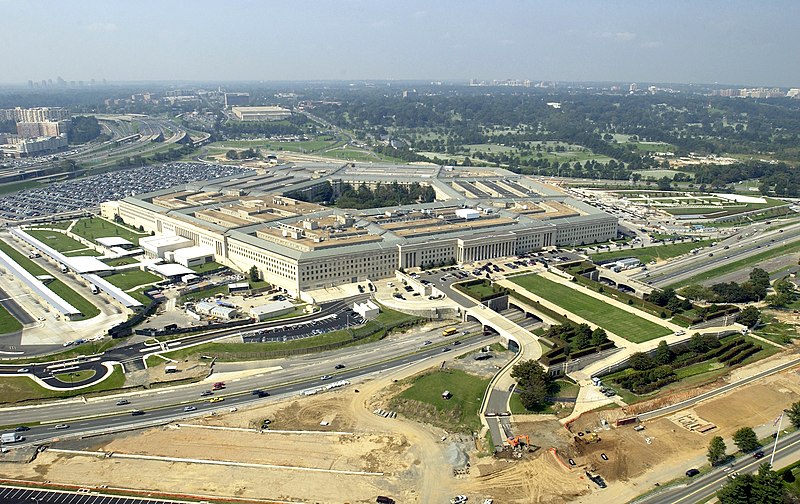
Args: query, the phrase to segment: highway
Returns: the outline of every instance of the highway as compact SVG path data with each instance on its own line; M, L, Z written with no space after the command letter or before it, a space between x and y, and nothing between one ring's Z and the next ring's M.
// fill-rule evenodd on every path
M728 475L732 472L747 473L755 473L761 464L768 462L772 446L764 447L766 455L763 459L757 460L749 456L745 456L728 465L716 468L708 474L697 476L691 479L687 483L666 487L660 491L632 502L638 504L691 504L704 501L710 497L726 483ZM797 460L800 449L800 430L779 438L776 452L775 467L779 468Z
M744 232L721 241L712 247L704 248L701 252L695 255L690 254L673 260L662 266L653 266L646 272L635 273L632 277L658 287L662 287L686 280L704 272L766 251L770 247L791 243L800 239L800 224L793 224L779 230L766 231L765 224L750 227Z
M222 402L210 403L211 397L201 397L201 392L209 390L209 383L200 383L105 397L95 397L84 401L77 399L26 407L15 407L0 409L0 424L12 428L19 424L43 422L22 433L26 438L22 445L39 443L67 435L74 436L91 432L106 432L153 424L164 423L189 416L204 416L211 412L271 400L250 393L254 390L265 390L272 396L294 395L341 380L356 381L365 377L429 359L435 361L451 359L457 354L444 350L441 344L425 345L422 338L434 338L438 330L403 339L402 343L385 341L367 346L350 347L322 354L313 354L297 358L268 361L272 366L281 368L254 375L226 381L226 388L212 396L225 398ZM477 349L493 339L491 336L476 335L462 339L459 345L459 353ZM132 410L144 410L145 414L138 416L131 415ZM123 397L128 400L128 404L118 406L117 401ZM345 364L345 369L335 370L335 364ZM188 412L183 409L191 405L197 410ZM330 380L321 380L322 375L332 375ZM59 424L68 424L68 428L55 428Z

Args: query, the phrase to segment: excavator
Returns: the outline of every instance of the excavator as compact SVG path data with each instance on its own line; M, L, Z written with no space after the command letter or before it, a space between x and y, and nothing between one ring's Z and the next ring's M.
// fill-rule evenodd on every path
M509 437L507 440L510 446L515 448L522 444L528 447L530 444L528 435L518 435L514 437Z

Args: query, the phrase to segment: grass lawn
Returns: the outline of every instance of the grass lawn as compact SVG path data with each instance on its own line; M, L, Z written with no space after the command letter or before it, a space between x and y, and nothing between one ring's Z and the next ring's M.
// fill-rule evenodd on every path
M458 290L478 300L484 299L496 293L492 287L491 282L487 281L486 281L472 285L457 284L455 285Z
M0 378L0 403L13 403L24 401L58 398L64 398L104 391L118 389L123 387L125 382L125 376L120 367L115 366L114 372L102 382L94 386L71 391L67 391L49 390L42 387L31 379L23 376L18 377Z
M198 266L194 266L190 268L197 273L204 273L210 271L216 270L224 266L214 261L211 261Z
M31 229L25 231L30 235L38 240L62 253L86 248L86 245L71 238L62 233L54 231L40 230Z
M592 261L597 262L601 262L631 257L637 258L643 263L648 263L653 260L664 260L688 253L695 248L700 248L708 246L712 243L712 240L705 240L698 242L675 243L657 246L619 250L594 254L591 257Z
M72 257L82 256L87 257L95 257L103 255L93 249L86 249L82 249L66 252L64 254L65 256Z
M558 305L567 311L575 314L619 336L636 343L642 342L671 334L671 330L632 314L626 311L584 294L577 290L546 279L534 274L511 277L512 281L527 290Z
M88 379L92 377L96 374L94 370L83 370L79 371L58 374L54 375L57 380L66 383L77 383Z
M213 296L218 293L228 294L228 284L225 285L221 285L210 287L194 292L185 295L180 297L177 301L178 305L179 304L189 301L194 301Z
M84 238L89 240L94 241L98 238L109 237L120 237L125 239L138 246L138 239L149 235L146 233L139 233L126 226L117 224L98 217L92 217L79 220L72 229L71 232Z
M105 264L116 267L116 266L120 266L132 264L139 262L139 261L131 257L118 257L120 258L110 259L104 260Z
M799 336L795 326L789 324L778 322L772 322L754 331L754 334L779 344L789 344L791 341Z
M65 221L60 221L43 224L37 224L32 228L39 228L39 227L43 228L60 229L65 230L72 224L73 220L63 220Z
M132 297L145 305L148 305L153 301L143 293L151 287L149 286L144 286L137 289L127 292Z
M408 414L415 409L413 402L422 403L425 410L434 410L428 419L432 423L440 425L450 431L472 432L480 429L480 421L477 414L489 380L457 370L433 371L419 376L412 379L412 385L393 399L393 403L397 403L397 408L404 411ZM448 400L443 399L441 395L447 389L453 396Z
M0 334L6 334L14 332L22 329L22 324L15 318L2 306L0 306Z
M162 278L152 273L135 269L128 270L104 277L104 279L123 290L127 290L142 285L154 283L162 280Z
M800 241L778 246L772 244L765 251L743 259L706 271L695 276L670 285L669 287L676 289L688 285L703 282L738 270L751 268L756 266L761 262L779 256L800 251Z
M82 313L84 319L93 317L99 314L100 310L93 304L60 281L56 279L47 285L49 289L70 303ZM0 249L7 254L22 267L30 273L37 276L49 274L46 270L6 243L0 240Z

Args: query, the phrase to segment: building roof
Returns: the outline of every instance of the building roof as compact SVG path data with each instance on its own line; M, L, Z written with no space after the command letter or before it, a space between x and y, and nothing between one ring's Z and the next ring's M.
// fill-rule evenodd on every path
M133 308L142 307L143 304L123 291L118 287L114 285L97 275L93 274L85 274L84 278L102 290L110 295L116 300L128 308Z
M287 309L294 308L294 304L289 301L283 300L285 301L276 301L268 302L264 304L252 307L249 311L249 315L255 316L264 315Z
M111 237L106 237L96 238L95 241L106 247L112 247L126 245L134 245L129 241L120 237L113 236Z
M196 273L192 270L179 264L169 263L165 263L163 264L156 264L148 266L147 268L160 275L166 277L173 277Z
M173 235L164 235L162 236L153 236L143 237L139 239L139 244L143 247L154 249L175 244L184 244L189 247L192 241L184 237Z
M60 313L67 316L74 315L79 315L81 312L48 288L38 279L18 264L10 257L2 251L0 251L0 263L15 277L23 282L37 294L43 298L46 302Z
M174 253L174 258L177 262L179 259L188 260L210 256L213 256L215 252L211 247L203 246L193 246L176 250Z
M103 271L110 271L114 270L114 267L108 265L94 257L82 256L74 256L72 257L65 257L64 264L69 268L79 274L95 273Z

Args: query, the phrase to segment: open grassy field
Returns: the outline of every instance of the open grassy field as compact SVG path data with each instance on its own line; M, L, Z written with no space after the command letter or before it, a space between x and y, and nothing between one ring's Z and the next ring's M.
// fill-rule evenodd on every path
M88 240L94 241L98 238L109 237L120 237L129 241L134 244L138 245L138 239L149 235L145 233L139 233L126 226L117 224L98 217L93 217L79 220L72 229L71 232Z
M442 415L442 421L448 424L446 430L470 432L480 430L480 422L477 413L489 380L457 370L446 370L436 371L418 376L413 379L412 385L397 396L394 400L409 400L432 406L438 414ZM449 399L445 400L441 395L447 389L453 396ZM405 405L401 409L406 410L409 405Z
M2 306L0 306L0 334L6 334L14 332L22 329L22 324L15 318Z
M60 232L43 230L39 230L29 229L27 233L47 245L62 253L86 248L86 245L71 238Z
M135 287L160 281L162 280L162 278L152 273L135 269L133 269L103 277L109 282L123 290L127 290Z
M115 366L114 372L104 381L94 386L72 391L62 391L45 389L29 378L24 376L4 378L0 378L0 403L14 403L22 401L32 401L46 399L71 397L109 390L115 390L123 387L125 382L125 376L120 367Z
M66 252L63 254L68 257L76 257L80 256L87 257L95 257L103 255L93 249L85 248L87 249L80 249L72 251Z
M47 285L48 288L71 304L83 314L83 318L91 318L99 314L100 310L93 304L85 298L77 293L61 281L57 279ZM6 243L0 240L0 249L7 254L24 269L35 276L49 274L46 270Z
M92 378L95 374L95 370L81 370L72 372L62 373L54 375L56 380L66 383L76 383Z
M679 256L687 253L694 248L701 248L710 245L713 240L705 240L698 242L693 242L689 241L682 243L675 243L651 247L647 247L612 251L593 254L590 258L595 262L601 262L632 257L637 258L643 263L647 263L653 260L663 260Z
M138 261L131 257L122 257L118 258L105 260L103 261L110 266L115 266L113 267L119 266L137 263Z
M513 277L510 280L527 290L557 305L567 311L575 314L617 335L635 343L639 343L671 334L671 330L587 295L575 289L554 282L534 274Z

